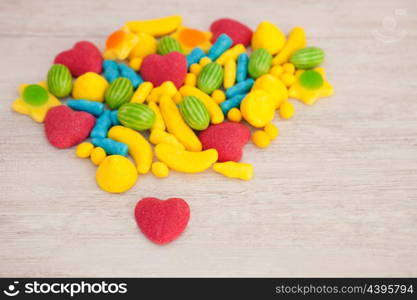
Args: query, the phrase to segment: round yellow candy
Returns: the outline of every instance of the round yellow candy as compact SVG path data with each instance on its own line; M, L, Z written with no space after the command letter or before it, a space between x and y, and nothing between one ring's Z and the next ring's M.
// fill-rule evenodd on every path
M295 71L295 66L291 63L284 63L282 66L284 73L288 73L293 74Z
M240 108L241 109L242 117L249 123L253 126L259 128L263 127L273 119L275 112L275 107L276 105L270 94L263 90L254 90L247 94L245 98L242 100Z
M87 142L83 142L78 145L76 149L76 156L80 158L88 158L90 155L94 147L95 146L91 143Z
M242 115L239 109L237 108L234 108L230 109L227 115L229 121L234 122L240 122L242 118Z
M272 67L269 72L272 75L276 77L280 77L282 75L283 71L283 67L281 65L277 65L273 67Z
M72 95L74 99L83 99L100 102L104 101L104 96L105 92L109 85L104 77L96 73L91 72L87 72L76 79L74 83L73 88Z
M296 78L293 74L285 73L281 75L281 78L280 78L283 83L288 87L290 87L295 82Z
M200 64L196 63L195 63L191 65L190 68L190 72L196 75L198 75L202 69L202 66Z
M258 130L252 134L252 140L255 145L261 148L265 148L268 147L271 141L271 140L267 133L264 132L266 131Z
M90 159L94 165L100 165L102 162L106 157L106 153L104 149L100 147L94 147L96 148L92 149L90 156Z
M126 191L130 189L136 183L138 175L135 165L131 161L125 157L120 155L113 155L106 157L97 169L96 174L96 181L100 188L107 192L112 193L121 193Z
M288 101L285 101L285 102L281 104L279 112L281 117L281 118L285 119L289 119L293 117L294 113L294 107L292 103Z
M264 128L265 133L268 135L271 140L274 140L278 135L279 131L277 127L273 124L272 123L268 123Z
M282 103L288 99L288 91L285 85L281 80L274 76L270 74L265 74L258 78L255 82L252 88L252 91L259 90L263 90L270 94L275 104L275 108L278 108Z
M218 89L214 91L213 91L212 95L211 95L214 101L218 104L219 104L225 101L226 97L224 92L222 90Z
M154 162L151 168L152 172L156 177L161 178L167 177L169 174L169 169L167 165L165 163L161 162Z

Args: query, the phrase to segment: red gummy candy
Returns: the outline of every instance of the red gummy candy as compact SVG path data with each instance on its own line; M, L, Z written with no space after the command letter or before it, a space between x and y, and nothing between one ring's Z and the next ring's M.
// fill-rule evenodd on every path
M233 122L227 122L210 126L199 134L199 138L202 143L204 150L212 148L216 149L218 152L218 161L222 162L229 161L233 161L237 162L241 160L242 156L242 148L250 140L250 131L248 127L242 124Z
M250 44L253 32L250 28L243 24L238 21L231 19L227 18L223 18L217 20L212 23L209 30L213 33L212 42L213 44L217 40L218 36L224 33L228 35L233 41L233 45L240 44L244 44L242 45L247 46Z
M67 106L63 105L49 109L44 121L45 134L50 143L54 146L61 149L68 148L78 144L87 138L95 124L96 120L94 116L86 112L73 110Z
M186 59L184 55L178 52L172 52L168 54L163 56L156 54L152 54L145 57L142 63L140 72L144 80L152 82L154 86L158 86L167 81L172 81L178 89L183 85L187 72L187 63Z
M138 202L135 209L135 216L138 226L145 236L153 242L161 245L170 243L178 237L185 229L188 223L190 216L190 210L188 205L182 198L170 198L166 200L162 200L155 198L144 198Z
M71 73L75 78L87 72L101 73L102 69L102 56L100 52L95 45L90 42L86 41L80 41L75 44L72 49L67 50L60 53L55 57L54 62L56 64L62 64L68 67Z

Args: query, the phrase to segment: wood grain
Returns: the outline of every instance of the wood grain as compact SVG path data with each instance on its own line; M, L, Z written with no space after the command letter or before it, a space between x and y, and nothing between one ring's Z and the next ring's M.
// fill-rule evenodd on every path
M317 1L243 1L239 0L183 1L164 0L142 1L53 1L31 1L1 0L0 5L0 235L0 276L343 276L417 276L417 63L415 56L417 37L417 3L413 1ZM288 32L295 24L306 27L310 45L324 47L327 56L325 66L336 91L335 97L320 100L313 108L296 103L296 117L290 121L274 120L280 129L280 137L266 150L258 150L251 144L245 148L244 161L254 163L256 177L250 182L233 181L210 171L197 175L171 174L167 180L157 180L151 175L141 177L134 189L122 195L108 195L97 188L94 180L95 168L88 161L76 159L73 149L57 151L45 141L42 127L24 116L11 112L10 105L17 96L18 84L43 80L55 54L82 39L88 39L103 47L105 36L128 20L158 17L171 14L182 14L186 25L207 29L212 20L222 16L237 18L254 28L263 18L272 21ZM186 198L191 207L191 221L184 235L169 246L159 247L149 242L139 233L133 217L133 209L138 199L147 196L166 198L174 196Z

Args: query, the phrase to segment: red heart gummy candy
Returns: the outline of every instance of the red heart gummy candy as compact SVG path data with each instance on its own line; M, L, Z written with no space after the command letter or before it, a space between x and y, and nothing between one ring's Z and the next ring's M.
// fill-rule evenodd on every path
M50 143L54 146L62 149L71 147L78 144L87 138L95 124L96 120L91 114L81 111L75 111L65 105L61 105L50 109L47 114L44 121L45 134Z
M229 161L233 161L237 162L241 160L242 156L242 148L250 140L250 131L247 126L239 123L231 122L222 123L210 126L199 134L199 138L202 144L204 150L212 148L216 149L218 152L218 161L222 162Z
M71 73L75 78L87 72L101 73L102 69L102 56L100 52L95 45L90 42L86 41L80 41L75 44L72 49L67 50L60 53L55 57L54 62L56 64L62 64L68 67Z
M142 63L140 72L144 80L152 82L154 86L158 86L167 81L172 81L178 89L183 85L187 72L187 63L186 59L184 55L178 52L172 52L168 54L163 56L156 54L152 54L145 57Z
M169 243L176 239L184 230L188 223L190 215L190 210L188 205L182 198L170 198L166 200L162 200L155 198L144 198L137 203L135 210L135 216L138 226L145 236L153 242L161 245Z
M253 32L250 28L243 24L238 21L231 19L227 18L223 18L217 20L212 23L209 30L213 33L212 41L214 44L220 34L227 34L233 41L233 45L240 44L244 44L242 45L247 46L250 44Z

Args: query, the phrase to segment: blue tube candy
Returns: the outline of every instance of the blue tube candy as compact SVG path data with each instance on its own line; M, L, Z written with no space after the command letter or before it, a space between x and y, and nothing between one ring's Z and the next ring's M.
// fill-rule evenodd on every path
M104 113L104 104L99 102L81 99L75 100L71 99L67 101L67 105L71 108L78 111L84 111L89 113L97 117Z
M246 94L239 94L221 103L220 106L222 110L224 115L228 115L227 114L231 108L239 107Z
M111 83L115 80L120 77L120 74L117 62L112 60L104 60L103 63L103 67L104 71L103 75L109 83Z
M200 59L206 56L205 52L200 48L196 47L198 48L195 48L188 54L186 58L187 62L187 68L189 68L192 64L197 63L201 60Z
M136 89L143 81L142 77L134 70L125 64L119 63L118 66L121 77L123 77L128 78L131 82L133 86L134 89Z
M92 138L103 138L107 137L107 133L109 129L112 124L110 117L111 110L107 110L98 118L97 119L95 125L90 134L91 139Z
M226 98L231 98L239 94L243 94L248 92L252 87L254 83L254 80L250 78L238 83L226 90Z
M127 156L128 152L128 147L126 144L119 142L113 140L108 138L92 138L91 141L96 147L100 147L103 148L108 155L118 155Z
M241 53L243 54L240 54L237 61L236 80L238 83L244 81L247 77L249 56L245 53Z
M120 122L119 122L117 114L118 114L118 110L114 110L112 111L111 111L110 115L110 119L113 126L120 125Z
M233 42L231 38L227 35L225 34L221 34L217 39L216 41L211 47L208 53L208 57L213 61L214 61L222 54L232 46Z

